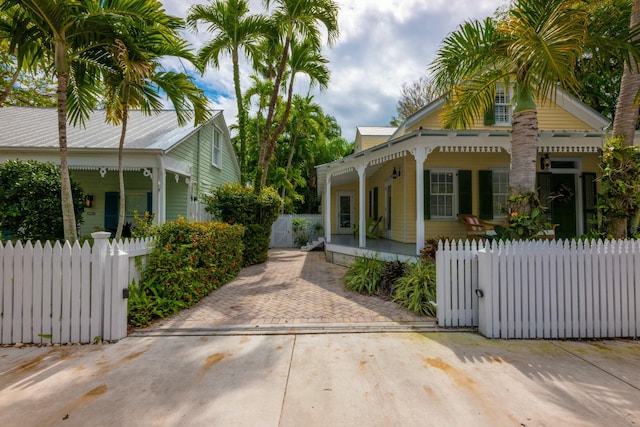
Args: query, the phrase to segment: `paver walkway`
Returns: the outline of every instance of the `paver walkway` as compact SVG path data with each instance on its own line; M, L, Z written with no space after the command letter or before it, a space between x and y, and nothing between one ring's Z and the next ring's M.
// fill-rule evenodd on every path
M274 249L269 252L268 262L243 269L237 278L203 299L197 305L136 334L148 334L154 332L206 330L234 330L254 328L276 330L284 328L326 328L338 325L352 329L356 327L365 328L398 327L420 329L435 327L435 319L414 315L392 302L346 291L342 280L347 268L326 262L324 252L302 252L298 250Z

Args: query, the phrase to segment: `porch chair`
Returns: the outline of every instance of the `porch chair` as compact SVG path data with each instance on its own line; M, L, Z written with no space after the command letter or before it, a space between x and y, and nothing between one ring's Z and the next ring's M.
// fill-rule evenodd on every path
M367 218L366 229L366 238L377 239L380 237L375 234L376 229L384 217L381 216L376 219L371 217ZM356 223L354 226L354 237L357 237L359 232L359 227Z
M464 224L466 233L468 239L476 239L481 238L488 235L496 235L495 231L493 230L494 224L487 222L482 220L476 216L471 214L459 214L458 217L460 221Z

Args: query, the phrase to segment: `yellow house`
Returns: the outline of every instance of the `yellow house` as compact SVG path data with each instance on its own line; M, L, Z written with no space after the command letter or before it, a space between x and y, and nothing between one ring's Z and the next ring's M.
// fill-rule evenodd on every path
M504 220L503 206L508 197L511 144L511 115L510 92L498 89L494 110L478 120L470 130L444 130L439 119L444 103L443 99L436 100L408 118L398 128L380 127L358 127L354 153L334 162L318 166L318 180L323 199L326 250L330 259L333 254L364 255L370 250L415 255L424 247L425 239L436 237L466 238L465 226L458 220L458 214L473 214L484 220L500 222ZM554 98L538 101L539 136L538 140L537 181L541 194L569 188L570 198L550 204L551 222L560 224L556 231L559 238L579 236L589 229L595 216L594 206L599 153L603 144L609 120L564 91L558 90ZM367 233L356 233L365 229L381 239L367 238Z

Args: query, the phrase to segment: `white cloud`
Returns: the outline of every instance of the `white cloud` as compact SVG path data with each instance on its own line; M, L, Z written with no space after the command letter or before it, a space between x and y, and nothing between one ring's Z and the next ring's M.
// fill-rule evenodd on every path
M355 126L385 126L396 113L395 108L403 83L409 83L426 74L428 65L433 59L441 41L446 35L466 20L476 18L480 19L493 14L496 8L505 6L507 0L336 0L340 7L339 21L340 37L333 48L325 48L324 53L330 62L331 80L328 90L322 93L316 93L316 100L323 108L325 113L335 116L345 138L351 141L355 138ZM208 69L202 79L204 88L227 95L218 99L215 106L225 110L225 117L228 123L235 123L237 111L235 103L230 59L221 59L220 69ZM180 0L162 0L169 14L185 17L191 4ZM210 38L205 31L200 31L197 35L190 33L184 36L197 48ZM251 0L251 8L257 13L261 11L262 0ZM251 71L246 66L242 70L244 89L248 84L248 77ZM203 0L199 3L205 4L208 0Z

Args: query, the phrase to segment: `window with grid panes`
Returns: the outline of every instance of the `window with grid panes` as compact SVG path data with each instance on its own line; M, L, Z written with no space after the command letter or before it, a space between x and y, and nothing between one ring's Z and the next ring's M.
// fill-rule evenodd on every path
M503 207L506 206L509 196L509 172L506 170L492 170L492 187L493 209L493 215L496 219L504 217Z
M495 100L495 125L511 125L511 109L509 91L502 86L498 84L497 86Z
M455 171L431 171L430 184L430 202L431 218L443 218L450 219L455 217Z

